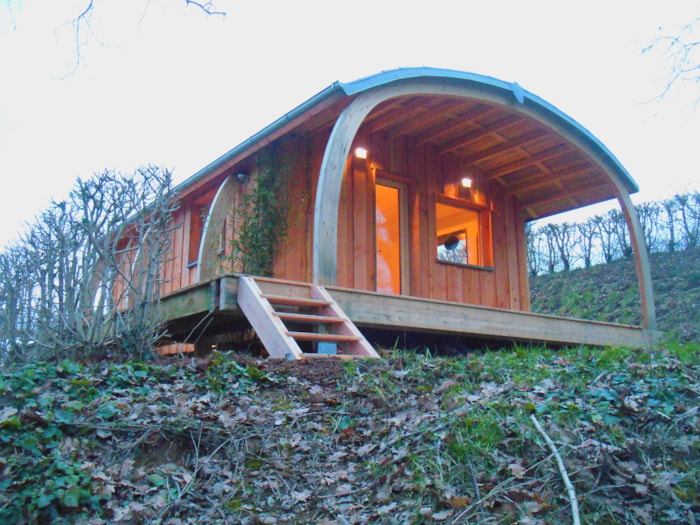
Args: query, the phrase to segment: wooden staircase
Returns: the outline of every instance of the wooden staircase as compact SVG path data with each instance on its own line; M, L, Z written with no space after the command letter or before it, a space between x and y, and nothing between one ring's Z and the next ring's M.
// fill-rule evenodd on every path
M297 359L327 357L352 358L357 357L378 358L380 357L324 287L310 284L303 288L304 295L290 288L286 293L265 293L261 288L265 283L248 276L241 276L238 281L238 304L272 358Z

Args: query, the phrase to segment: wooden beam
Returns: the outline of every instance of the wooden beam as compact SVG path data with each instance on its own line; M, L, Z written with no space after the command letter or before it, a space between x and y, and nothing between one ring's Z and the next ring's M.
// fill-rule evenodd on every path
M545 129L539 128L528 132L514 139L502 139L506 142L491 147L464 158L465 164L475 164L503 153L521 147L539 140L548 133Z
M588 165L573 170L564 174L547 171L542 171L539 175L528 178L523 181L516 184L506 185L507 194L512 195L517 195L523 192L539 188L558 181L562 182L566 182L573 178L583 177L597 171L595 167Z
M443 155L464 147L483 138L484 136L497 134L497 133L522 122L522 118L519 115L509 114L494 124L487 127L483 127L469 132L452 140L446 144L440 146L440 154ZM503 137L497 136L499 140L508 140Z
M655 330L656 322L650 268L642 231L623 178L611 160L595 149L589 141L572 133L568 125L555 119L544 118L538 108L522 103L516 104L510 94L486 91L463 85L456 85L422 79L421 80L391 84L362 92L345 108L336 121L328 141L321 166L314 210L313 255L313 283L332 285L337 281L337 227L339 198L344 168L350 148L361 123L372 109L382 102L397 97L407 95L435 95L462 97L507 108L539 123L541 127L502 144L489 148L465 159L467 163L477 163L514 148L524 146L552 133L563 137L603 170L614 187L631 231L638 276L643 320L646 329Z
M215 311L219 304L219 300L217 292L218 282L212 281L181 289L174 293L163 297L160 303L159 312L163 317L165 321L171 321L194 315L206 313Z
M426 299L367 292L360 292L331 287L329 291L339 305L356 324L376 327L445 333L497 338L512 341L530 341L554 344L579 344L599 346L616 345L638 347L652 344L659 339L660 333L635 327L598 322L563 318L532 313L475 306Z
M459 114L460 108L467 107L471 110L473 105L458 99L443 100L439 103L432 106L428 103L420 107L422 115L421 118L412 118L403 123L393 126L389 130L392 136L399 136L405 134L416 134L416 130L421 129L440 129L444 125L446 121L451 122L457 121L463 125L465 124L465 120L464 116ZM484 114L480 112L476 112L473 116L478 116ZM432 123L443 123L436 126ZM423 132L418 132L419 136Z
M423 79L419 82L412 82L392 84L360 93L340 114L329 137L320 170L314 210L313 259L312 279L315 284L335 284L337 277L337 227L340 192L344 170L352 143L362 122L372 110L381 102L405 95L436 95L472 98L480 102L490 103L499 106L511 107L514 103L510 94L485 91L460 85L448 84L438 81ZM515 141L521 145L526 142L528 137L521 137ZM544 130L534 130L539 135L544 134ZM530 139L535 140L531 134Z
M222 270L221 266L223 257L220 235L225 228L228 215L236 193L240 186L233 175L228 175L216 192L205 221L199 248L198 264L196 281L200 282L212 278Z
M383 130L388 127L396 125L396 124L407 120L413 118L415 113L427 113L428 109L424 108L424 101L418 99L414 99L403 103L399 102L390 105L391 110L378 117L371 116L367 119L366 126L370 134Z
M581 193L595 189L600 186L600 181L593 180L595 181L587 181L577 186L575 190L561 190L541 197L537 197L526 199L521 199L523 207L539 206L569 198L575 198L576 194Z
M571 148L568 144L562 143L548 149L533 155L529 155L525 158L505 165L499 168L490 170L486 174L486 180L491 180L499 178L540 163L547 160L551 159L563 154L571 152Z
M480 117L486 117L498 111L502 111L501 108L487 106L483 104L478 104L463 115L457 115L450 121L421 133L416 136L416 147L429 142L438 143L443 137L460 131L465 128L470 128L475 125L474 120Z
M643 326L648 329L657 330L657 324L650 263L646 247L644 233L635 208L627 191L621 185L615 184L618 195L618 199L628 226L638 275Z
M544 315L420 298L335 287L328 287L327 291L350 320L362 326L384 329L432 332L462 336L475 336L516 341L546 342L560 344L619 345L640 347L660 341L661 333L652 329ZM177 315L186 316L209 311L211 297L219 297L219 312L233 319L244 318L237 302L239 277L235 276L224 276L216 282L196 285L165 298L162 304L167 311L169 320L177 319ZM266 294L290 294L310 297L310 284L271 279L255 280ZM219 296L214 295L219 290Z

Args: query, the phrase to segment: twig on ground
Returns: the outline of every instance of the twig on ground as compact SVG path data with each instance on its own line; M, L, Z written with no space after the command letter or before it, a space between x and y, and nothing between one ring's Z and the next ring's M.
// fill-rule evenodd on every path
M562 459L556 447L537 419L535 415L531 413L530 418L536 428L542 436L556 459L560 474L568 492L568 494L572 509L573 525L580 525L580 520L578 504L575 490L570 480Z
M467 460L475 491L475 498L478 502L479 509L479 513L477 516L480 521L483 517L484 513L483 503L482 503L480 490L478 482L473 464L468 458Z

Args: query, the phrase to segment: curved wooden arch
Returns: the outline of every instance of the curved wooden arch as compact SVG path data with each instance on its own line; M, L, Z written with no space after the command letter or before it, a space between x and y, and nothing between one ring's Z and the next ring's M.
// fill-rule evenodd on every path
M229 175L219 187L207 214L200 242L196 283L215 277L221 268L219 244L220 239L216 237L220 234L219 225L224 225L238 188L234 175Z
M337 230L339 202L343 173L350 149L361 124L370 112L380 103L393 98L406 95L439 95L469 98L508 107L535 120L566 138L584 152L602 168L614 189L626 220L635 255L637 275L639 283L643 328L656 330L656 320L649 260L640 223L624 183L610 164L610 160L605 158L585 141L573 134L561 123L544 118L541 112L523 103L523 99L516 90L499 92L430 79L414 79L391 85L376 87L360 93L343 111L337 119L327 143L320 171L314 210L313 251L313 263L312 276L315 284L334 285L337 281Z

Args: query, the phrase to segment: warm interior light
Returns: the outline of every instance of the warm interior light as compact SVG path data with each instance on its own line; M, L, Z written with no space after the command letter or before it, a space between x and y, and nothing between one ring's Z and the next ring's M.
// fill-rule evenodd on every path
M355 150L355 156L359 159L366 159L368 154L368 150L365 148L361 147L357 147Z
M461 184L463 188L471 188L472 186L472 179L468 177L463 177L461 180Z

